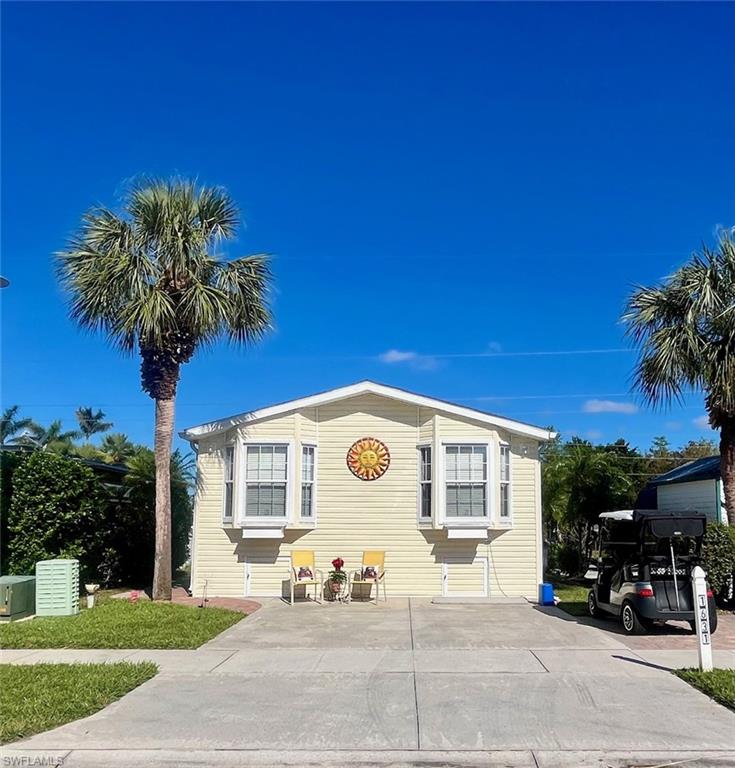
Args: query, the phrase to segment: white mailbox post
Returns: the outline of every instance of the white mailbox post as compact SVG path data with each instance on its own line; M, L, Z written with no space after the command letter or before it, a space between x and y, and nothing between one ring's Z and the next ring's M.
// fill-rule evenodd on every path
M711 671L713 667L711 638L706 581L706 573L699 565L692 570L692 583L696 631L698 639L699 668L703 671Z

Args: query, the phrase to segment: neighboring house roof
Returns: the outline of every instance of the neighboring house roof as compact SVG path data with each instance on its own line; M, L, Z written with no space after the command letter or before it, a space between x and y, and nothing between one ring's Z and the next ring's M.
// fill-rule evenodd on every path
M417 406L429 408L457 416L471 419L504 429L510 432L543 441L552 439L557 435L547 429L499 416L486 412L374 382L366 380L354 384L329 390L324 392L293 400L196 426L180 432L182 438L195 442L200 439L240 425L252 423L300 409L314 407L365 394L373 394Z
M649 481L649 485L658 486L714 479L720 479L720 455L695 460L676 468L656 477Z

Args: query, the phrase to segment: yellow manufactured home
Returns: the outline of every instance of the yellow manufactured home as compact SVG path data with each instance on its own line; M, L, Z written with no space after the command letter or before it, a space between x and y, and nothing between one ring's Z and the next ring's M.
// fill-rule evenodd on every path
M194 595L253 597L280 596L288 590L291 549L310 549L316 552L316 567L327 572L334 557L344 558L346 571L359 569L363 550L384 550L388 595L537 598L542 569L540 444L554 436L548 430L377 383L366 381L195 427L181 433L197 451L198 482L192 546L192 591Z

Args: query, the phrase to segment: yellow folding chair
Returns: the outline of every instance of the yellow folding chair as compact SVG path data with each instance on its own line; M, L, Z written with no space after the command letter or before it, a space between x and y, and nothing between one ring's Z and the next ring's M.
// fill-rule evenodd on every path
M367 584L371 586L375 584L375 603L378 605L380 585L383 586L384 601L387 601L387 597L385 575L385 551L364 551L362 558L362 566L359 572L356 572L351 583L353 585L360 585Z
M323 572L315 568L315 558L314 551L308 550L292 550L291 555L290 596L290 604L294 606L294 591L296 586L305 586L305 596L308 596L308 586L313 585L315 588L315 600L320 603L323 601L323 585L324 581Z

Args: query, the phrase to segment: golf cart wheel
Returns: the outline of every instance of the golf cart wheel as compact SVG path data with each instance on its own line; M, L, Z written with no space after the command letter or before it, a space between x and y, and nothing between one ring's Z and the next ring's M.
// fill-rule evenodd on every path
M645 634L648 628L641 620L631 602L627 601L623 603L621 615L622 624L625 633L629 635L638 635Z
M594 590L590 590L588 594L587 603L588 610L589 614L592 618L600 618L601 614L597 602Z
M710 634L714 634L716 632L718 624L718 617L716 612L710 615ZM693 634L696 634L696 621L688 621Z

